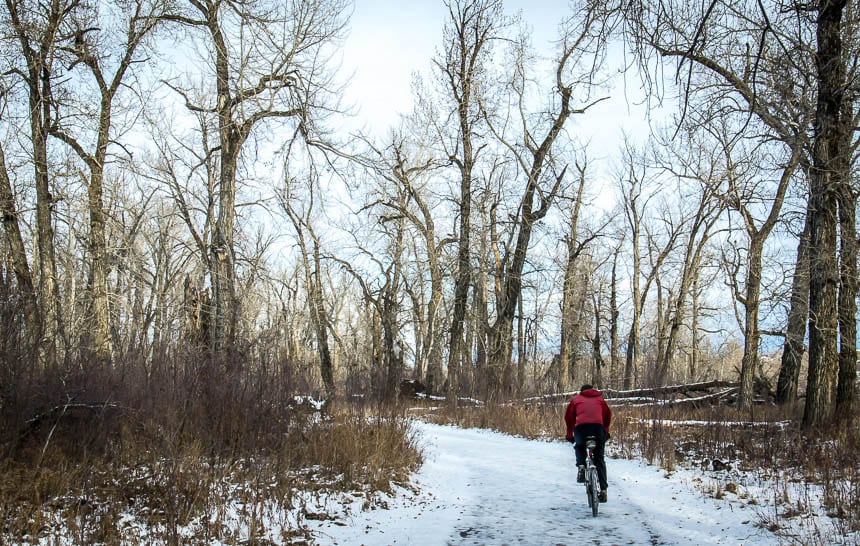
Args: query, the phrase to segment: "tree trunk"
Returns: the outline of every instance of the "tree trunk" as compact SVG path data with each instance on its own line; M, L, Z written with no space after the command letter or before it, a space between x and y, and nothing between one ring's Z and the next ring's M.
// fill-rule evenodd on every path
M655 383L656 386L664 386L669 379L676 350L681 327L684 321L684 307L683 286L675 296L674 301L671 296L667 298L667 314L672 307L674 311L671 315L664 323L668 331L665 337L665 344L660 353L658 358L657 371ZM663 335L658 337L663 340Z
M310 272L312 280L310 296L311 314L316 334L320 364L321 377L329 399L333 398L336 392L334 378L334 368L328 340L328 314L325 308L325 302L323 297L321 267L319 244L315 235L311 233L313 241L313 258L314 270Z
M468 295L472 277L470 240L471 236L472 190L472 177L477 154L473 140L476 136L476 127L480 122L480 117L477 113L478 91L485 52L495 34L496 25L500 23L502 6L500 0L465 0L446 3L450 18L445 33L452 38L445 46L445 57L439 61L449 90L456 105L457 141L454 147L460 154L450 157L458 167L460 176L458 249L448 359L448 400L450 405L456 406L459 393L459 380L458 375L460 364L466 357L463 337Z
M601 350L602 341L601 334L601 317L599 296L600 292L598 291L593 294L594 321L594 334L592 338L592 347L593 369L591 380L592 385L599 386L604 389L603 380L603 374L604 362Z
M854 403L857 378L857 324L856 319L857 311L858 271L857 262L858 256L856 224L856 199L848 171L843 171L839 194L840 256L840 283L838 307L838 320L840 344L838 385L836 396L836 412L839 419L843 421L850 420Z
M398 322L399 308L399 291L401 276L404 229L405 220L401 217L397 222L392 251L392 265L385 271L386 283L382 290L381 315L385 356L386 373L383 397L386 401L396 401L399 391L399 385L402 378L403 363L402 344L399 338L400 326Z
M211 8L206 12L208 29L214 43L216 86L220 151L220 170L218 200L218 211L215 223L210 256L213 296L213 330L211 346L214 353L221 353L227 350L232 351L235 347L238 314L235 284L234 234L237 163L242 141L242 137L233 118L228 52L218 18L217 8Z
M809 305L809 236L811 211L807 211L804 228L800 235L797 253L797 262L795 266L785 340L776 392L776 401L780 404L789 404L795 402L797 398L798 384L804 350L804 339L806 335Z
M42 365L51 367L57 364L59 359L58 351L61 340L67 348L62 318L52 220L54 201L50 189L50 177L48 163L48 140L49 130L53 123L52 116L53 109L51 84L52 64L60 28L72 11L72 6L59 2L42 5L39 9L46 8L43 27L29 26L29 18L20 11L26 8L23 4L7 0L6 4L15 36L20 45L20 51L26 62L26 71L22 75L26 88L29 110L30 133L36 200L35 208L38 278L36 289L41 325L39 348L39 359Z
M688 381L692 383L696 381L698 376L699 358L699 318L700 314L699 297L699 285L700 275L698 271L693 281L691 301L691 348L689 358L689 374Z
M758 347L760 335L758 325L758 320L762 267L762 257L763 237L751 237L747 261L747 271L745 283L745 294L743 302L745 311L744 318L744 350L741 367L740 387L737 406L739 410L747 410L752 407L754 392L754 382L758 361Z
M30 98L31 128L35 173L36 195L36 223L38 250L39 278L38 289L42 320L41 357L45 365L51 366L58 363L58 343L65 338L60 306L60 292L57 280L57 269L52 220L53 198L50 189L50 180L48 171L47 148L48 131L47 127L50 122L49 101L39 89L39 83L31 86ZM46 76L42 88L47 94L49 84ZM36 70L48 72L46 68L39 66Z
M610 360L609 387L617 388L618 384L619 362L618 347L619 349L618 323L620 312L618 306L618 289L617 266L620 249L620 245L614 253L611 277L610 308L611 315L610 324Z
M631 296L631 324L627 339L627 343L625 355L625 365L623 377L623 389L628 390L632 389L634 372L637 368L641 344L640 340L641 330L640 320L643 300L640 283L641 257L639 245L640 226L636 209L630 209L633 216L630 221L632 233L631 240L633 259L632 265ZM634 203L631 207L635 207Z
M460 233L453 306L451 322L448 361L447 365L448 373L448 391L447 396L450 404L456 408L459 392L459 385L458 380L459 364L463 351L463 335L468 293L471 277L470 248L471 182L471 167L467 172L464 168L461 173L460 198L460 223L459 227Z
M487 289L487 280L486 267L482 266L478 268L477 277L473 290L473 336L476 340L476 355L473 382L473 386L485 400L487 396L487 371L488 363L487 348L488 316ZM485 248L481 250L485 252Z
M442 358L442 347L440 333L436 330L441 321L439 315L443 296L442 277L435 255L431 260L431 293L427 308L426 329L425 333L424 346L426 357L426 387L431 392L439 392L443 383Z
M818 427L830 421L834 417L839 366L837 347L837 289L840 272L837 262L837 197L840 186L840 178L848 173L842 165L847 165L850 146L846 146L845 124L840 118L842 112L846 79L841 36L841 22L846 0L820 0L817 21L817 57L818 96L814 132L813 161L810 182L810 278L809 367L806 403L803 420L804 428Z
M8 245L19 294L23 308L26 329L25 336L27 343L26 351L36 351L39 342L41 329L41 321L36 294L24 243L19 226L17 209L5 159L5 153L0 142L0 212L2 216L5 237Z
M517 347L518 351L516 380L514 385L516 397L522 397L525 379L525 375L527 363L527 341L524 330L524 325L526 321L524 313L522 298L521 297L518 306L517 329Z
M572 364L574 339L577 333L575 327L577 322L576 313L577 301L575 292L576 288L576 278L578 259L584 247L579 244L578 222L580 213L585 182L585 174L584 169L580 169L580 175L576 199L570 215L569 234L566 241L567 253L567 259L564 274L561 309L562 315L561 320L560 349L555 380L555 392L565 392L570 388L569 377Z
M103 199L104 169L110 135L112 95L102 96L95 155L87 162L90 170L90 179L87 189L90 226L89 242L90 248L90 277L89 281L90 301L90 310L92 329L84 338L90 341L92 347L84 347L84 353L91 352L93 360L101 364L106 364L111 362L113 352L108 294L108 273L106 227L106 216ZM87 161L87 156L81 150L80 154Z

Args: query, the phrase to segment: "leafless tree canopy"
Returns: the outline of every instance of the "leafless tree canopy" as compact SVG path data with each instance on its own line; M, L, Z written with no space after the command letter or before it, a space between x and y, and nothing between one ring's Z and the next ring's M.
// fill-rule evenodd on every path
M855 399L857 262L856 207L858 3L846 0L800 3L786 0L601 2L578 0L557 14L557 37L537 37L499 0L446 0L431 69L414 77L414 108L392 126L366 134L342 134L348 78L338 67L352 10L363 9L344 0L169 0L6 2L0 18L0 210L3 220L0 272L0 404L11 404L19 387L53 377L63 387L97 372L146 377L180 370L247 387L253 378L283 377L295 391L396 400L403 388L445 397L454 406L466 396L491 401L570 390L587 381L609 388L662 387L684 381L736 381L738 409L749 410L770 390L787 408L805 396L804 424L814 426L848 415ZM651 132L619 138L612 149L595 149L589 133L624 86L638 88Z

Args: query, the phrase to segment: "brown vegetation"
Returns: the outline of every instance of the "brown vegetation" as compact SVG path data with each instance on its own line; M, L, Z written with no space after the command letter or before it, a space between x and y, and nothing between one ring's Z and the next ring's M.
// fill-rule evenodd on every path
M260 373L230 380L207 372L219 363L190 357L182 366L158 366L148 377L123 367L67 377L65 385L40 378L16 390L16 400L4 405L0 436L0 518L4 523L0 543L20 544L63 537L80 543L127 544L141 543L204 544L213 539L228 541L237 537L241 527L253 538L266 531L266 512L279 507L282 531L308 539L302 520L322 516L306 506L307 494L318 496L341 491L354 491L372 501L377 491L390 491L393 483L404 481L421 460L420 450L404 419L396 413L370 420L364 407L328 405L321 411L296 396L286 373ZM226 514L230 506L242 507L231 520Z

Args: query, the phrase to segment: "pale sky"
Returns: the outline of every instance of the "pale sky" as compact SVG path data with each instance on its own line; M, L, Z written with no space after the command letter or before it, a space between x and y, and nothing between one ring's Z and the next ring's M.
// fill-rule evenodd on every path
M431 76L431 59L440 45L447 14L442 0L354 0L354 9L350 22L350 32L344 44L342 68L345 74L353 74L346 93L346 103L360 110L353 129L363 128L373 134L381 134L397 123L398 115L411 112L413 100L411 85L414 72L418 71L426 78ZM647 123L643 108L629 103L620 87L608 93L610 99L598 105L584 115L572 120L567 128L591 143L589 157L595 161L615 154L620 147L622 129L632 135L647 135ZM558 38L557 25L568 14L569 6L567 0L504 0L505 10L511 15L521 10L524 21L533 29L532 40L534 46L548 52L552 42ZM628 80L628 88L638 89L638 78L631 76ZM620 57L614 64L622 65Z

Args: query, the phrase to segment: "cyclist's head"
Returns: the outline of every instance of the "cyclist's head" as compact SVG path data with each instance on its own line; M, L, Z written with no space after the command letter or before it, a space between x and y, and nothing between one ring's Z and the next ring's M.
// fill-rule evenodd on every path
M588 384L584 384L581 388L581 392L587 390L592 389L593 387L592 385Z

